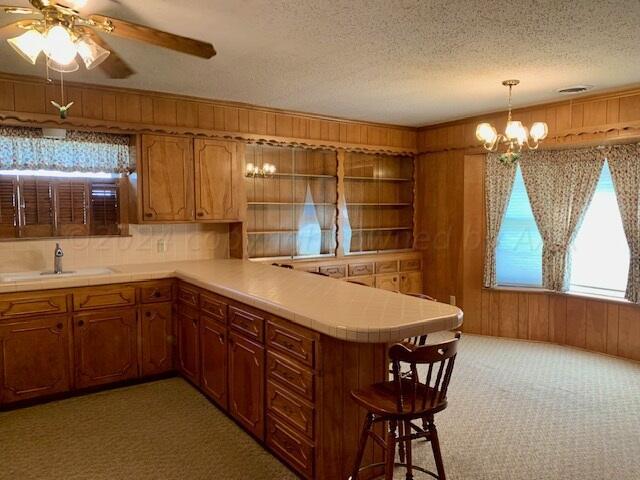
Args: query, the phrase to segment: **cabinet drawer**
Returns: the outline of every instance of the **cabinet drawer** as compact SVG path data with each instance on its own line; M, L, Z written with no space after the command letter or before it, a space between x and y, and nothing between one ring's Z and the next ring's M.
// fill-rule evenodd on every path
M267 330L267 343L268 347L277 349L284 353L291 358L311 367L314 367L314 355L316 340L316 336L302 328L287 324L279 320L273 319L268 321Z
M398 262L396 261L382 261L380 262L376 262L376 273L394 273L398 271Z
M229 320L229 324L231 328L242 333L246 336L261 342L264 341L264 317L256 310L249 311L244 308L239 308L231 305L228 312Z
M150 303L169 302L172 300L172 286L171 282L164 282L160 283L145 284L140 287L140 302L144 304Z
M346 270L345 265L331 265L327 266L319 266L319 272L327 275L334 278L342 278L346 276Z
M188 286L184 284L180 284L178 288L178 292L177 294L178 300L184 304L192 306L197 308L199 305L199 294L198 290L192 287Z
M135 287L131 286L126 286L114 285L112 286L96 287L80 290L73 294L73 298L74 310L79 311L97 309L109 307L118 307L133 306L136 302Z
M23 293L19 294L2 295L0 298L0 318L13 318L34 315L62 313L67 312L67 303L65 295Z
M368 275L366 276L358 276L354 278L349 278L349 282L359 284L366 286L373 287L375 284L375 277L372 275Z
M421 270L421 260L419 259L410 259L406 260L401 260L400 263L400 271L404 272L409 271L417 271Z
M222 298L210 293L202 293L200 296L200 308L201 312L222 323L226 323L227 317L227 304L222 299Z
M314 438L314 409L309 403L296 395L278 386L273 382L269 381L267 387L267 408L270 414L274 414L280 417L288 426L312 439Z
M285 357L273 351L268 351L267 358L267 374L268 378L277 382L285 388L298 394L311 401L314 401L314 377L311 371L289 360Z
M307 479L313 478L314 472L314 449L310 442L294 432L273 416L268 415L267 444L280 458Z
M348 269L349 276L370 275L374 273L374 267L373 263L360 263L356 264L349 264Z
M400 280L399 274L388 274L384 275L378 275L375 280L375 287L380 289L392 291L399 291L399 278Z

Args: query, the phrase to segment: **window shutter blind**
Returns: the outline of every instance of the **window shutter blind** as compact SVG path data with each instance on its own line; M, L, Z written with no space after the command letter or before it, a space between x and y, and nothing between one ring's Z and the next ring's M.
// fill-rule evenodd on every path
M20 236L25 237L32 237L53 236L53 181L44 177L33 177L31 178L21 178L19 182L19 194L21 210Z
M13 177L0 176L0 237L5 238L7 237L11 238L16 236L17 232L17 179Z
M89 235L89 186L88 182L81 180L58 180L55 184L56 212L56 234L62 236Z
M91 209L91 223L92 229L91 233L97 235L105 235L118 234L120 221L119 214L119 186L117 183L97 182L93 182L90 187Z

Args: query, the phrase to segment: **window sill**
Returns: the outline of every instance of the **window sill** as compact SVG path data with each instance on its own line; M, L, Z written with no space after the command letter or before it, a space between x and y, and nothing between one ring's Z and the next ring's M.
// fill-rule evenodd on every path
M549 294L553 295L602 301L612 303L626 305L634 305L633 303L623 298L577 292L556 292L540 287L512 286L498 286L489 288L483 287L484 290L491 291L500 291L518 293L543 294Z

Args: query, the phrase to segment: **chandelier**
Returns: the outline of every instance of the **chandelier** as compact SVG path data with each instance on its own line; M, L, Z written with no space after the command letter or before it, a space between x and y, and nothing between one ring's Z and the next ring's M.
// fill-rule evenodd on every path
M520 83L519 80L506 80L501 83L509 88L508 100L508 116L504 134L498 134L496 128L489 123L479 123L476 129L476 136L478 140L482 142L485 149L491 152L497 152L501 145L506 145L506 151L499 158L501 162L510 164L516 162L520 157L522 149L525 148L533 150L537 149L540 143L548 135L548 128L546 122L534 122L528 130L521 122L512 120L512 88Z
M248 177L262 177L269 178L273 176L276 172L276 166L272 164L268 163L264 163L261 167L252 163L247 163L245 169L245 175Z

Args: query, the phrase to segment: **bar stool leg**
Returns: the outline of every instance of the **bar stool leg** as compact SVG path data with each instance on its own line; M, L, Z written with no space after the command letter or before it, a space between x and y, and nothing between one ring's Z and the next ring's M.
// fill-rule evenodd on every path
M405 446L404 442L400 441L398 446L400 463L405 463ZM398 437L403 437L405 433L404 422L400 421L398 425ZM410 430L407 432L410 433Z
M387 435L386 449L385 456L386 454L385 476L385 480L393 480L393 476L395 460L396 444L396 431L397 423L395 420L390 422L390 426Z
M439 479L442 480L446 480L446 477L442 458L440 448L438 436L436 427L434 423L433 418L430 418L428 422L428 427L430 435L430 439Z
M367 413L361 434L359 442L354 466L350 480L358 480L358 472L360 468L362 460L366 446L370 430L373 423L373 414Z
M404 443L406 446L406 480L413 480L412 452L411 433L411 426L410 421L404 421L404 428L405 434L409 437ZM403 442L401 440L401 446Z

